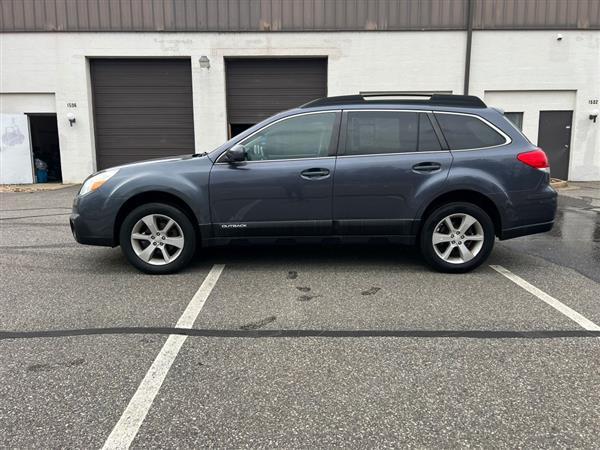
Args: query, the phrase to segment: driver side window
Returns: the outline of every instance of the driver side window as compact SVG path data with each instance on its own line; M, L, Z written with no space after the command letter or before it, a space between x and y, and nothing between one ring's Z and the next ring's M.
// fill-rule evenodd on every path
M307 158L324 157L328 155L332 140L334 125L336 118L336 112L306 114L287 118L265 128L241 143L245 146L248 161L265 160L277 160Z

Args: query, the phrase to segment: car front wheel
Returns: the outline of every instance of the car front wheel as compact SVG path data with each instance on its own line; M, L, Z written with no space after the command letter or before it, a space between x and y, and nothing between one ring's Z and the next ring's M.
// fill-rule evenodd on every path
M196 243L196 233L192 223L185 213L173 206L160 203L151 203L137 207L128 214L122 224L120 231L120 243L123 253L131 264L141 271L152 274L164 274L176 272L188 264L194 255Z
M473 204L456 202L439 207L426 218L420 237L420 246L423 255L428 264L439 271L457 273L469 271L477 267L487 259L493 247L495 238L494 227L489 215L481 208Z

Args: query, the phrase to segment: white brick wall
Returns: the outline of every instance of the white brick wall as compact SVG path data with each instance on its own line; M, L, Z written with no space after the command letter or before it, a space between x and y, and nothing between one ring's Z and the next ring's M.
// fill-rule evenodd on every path
M10 33L0 35L0 93L55 93L64 182L79 182L94 170L95 162L88 57L190 57L192 61L196 151L210 150L226 140L224 56L328 56L328 95L352 94L362 90L432 90L462 93L466 33L457 31L437 32L234 33ZM587 100L600 98L600 31L565 31L559 43L554 31L485 31L474 33L471 78L471 93L485 98L485 91L571 91L575 101L570 178L574 180L600 180L600 120L594 125L587 117L592 107ZM197 61L202 54L210 57L211 69L201 69ZM78 122L70 128L65 115L72 110ZM524 108L535 109L536 101L533 95ZM77 109L66 108L68 101L77 103ZM0 113L6 103L0 95Z

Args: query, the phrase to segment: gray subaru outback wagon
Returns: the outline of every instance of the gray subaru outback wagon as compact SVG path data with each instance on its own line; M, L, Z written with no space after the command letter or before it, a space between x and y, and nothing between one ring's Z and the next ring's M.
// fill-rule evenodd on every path
M418 244L426 261L435 269L447 272L465 272L478 266L490 255L496 238L505 239L548 231L553 227L557 194L550 186L549 164L544 152L535 146L496 109L487 107L477 96L432 95L418 99L378 98L359 95L323 98L265 120L208 153L141 162L104 170L89 177L75 198L70 223L75 239L82 244L120 246L130 263L146 273L163 274L179 270L188 264L199 246L219 245L242 240L252 242L345 240L358 241L376 237L402 244Z

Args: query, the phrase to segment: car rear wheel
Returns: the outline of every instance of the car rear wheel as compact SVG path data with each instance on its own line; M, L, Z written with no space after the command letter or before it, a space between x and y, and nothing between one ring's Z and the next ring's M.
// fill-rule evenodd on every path
M196 244L196 233L192 223L185 213L173 206L159 203L151 203L137 207L127 215L120 229L120 244L123 252L130 263L141 271L152 274L164 274L176 272L188 264L194 255Z
M477 267L485 261L493 248L495 237L493 224L488 214L482 209L474 204L457 202L444 205L436 209L426 218L420 237L420 248L425 259L435 270L454 273L467 272Z

